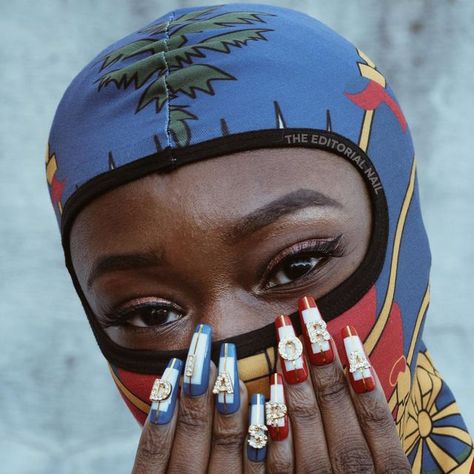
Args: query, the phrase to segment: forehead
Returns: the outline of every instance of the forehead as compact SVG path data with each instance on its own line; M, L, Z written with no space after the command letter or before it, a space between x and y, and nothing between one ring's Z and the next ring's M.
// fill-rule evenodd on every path
M350 206L357 202L357 192L362 200L365 186L355 167L342 158L321 150L294 147L290 148L267 148L235 153L184 165L166 174L152 174L112 190L97 198L80 212L72 228L70 243L99 235L135 232L137 235L148 232L150 225L158 226L163 234L171 227L176 232L177 228L201 228L205 231L215 224L235 220L283 194L302 188L315 190L341 203L350 213Z

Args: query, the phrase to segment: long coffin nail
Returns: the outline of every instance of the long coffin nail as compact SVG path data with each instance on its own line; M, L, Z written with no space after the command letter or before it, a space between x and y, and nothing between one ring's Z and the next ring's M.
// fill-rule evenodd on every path
M251 396L249 415L249 423L247 443L247 456L250 461L259 462L265 460L266 456L267 437L266 433L268 429L265 423L265 397L261 394L255 394Z
M216 405L219 412L223 414L230 414L236 412L240 406L240 390L238 373L236 348L235 344L229 343L223 343L220 348L218 374L213 389L213 393L217 395Z
M270 374L270 401L265 403L266 422L271 439L277 441L284 440L288 435L288 422L287 407L285 401L283 381L280 373Z
M155 380L150 394L151 406L149 416L149 421L154 424L168 424L172 418L175 409L179 386L179 380L183 363L180 359L172 358L169 362L161 378Z
M209 382L209 375L211 351L212 330L210 326L203 324L198 324L192 338L189 350L184 369L184 381L183 388L184 394L192 396L199 396L203 394L207 391Z
M355 329L351 326L347 326L341 330L341 333L347 358L349 365L348 373L349 379L353 388L356 393L362 393L374 390L375 386L375 380L372 374L372 371L370 363L366 355L363 345Z
M315 301L312 296L306 296L298 300L298 306L305 344L306 348L306 352L312 365L324 365L334 361L334 353L331 344L331 337L327 329L326 322L323 320Z
M302 355L303 351L303 347L301 341L297 338L290 318L285 315L281 315L276 318L275 323L278 342L278 350L280 357L283 374L287 383L292 384L300 383L307 379L308 375L308 369L305 359Z

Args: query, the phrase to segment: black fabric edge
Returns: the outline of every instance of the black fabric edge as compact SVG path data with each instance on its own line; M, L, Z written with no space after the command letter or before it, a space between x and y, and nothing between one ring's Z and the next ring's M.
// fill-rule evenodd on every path
M169 172L188 163L257 148L304 147L324 150L340 156L351 162L349 158L331 146L308 142L291 143L284 137L296 134L304 134L321 136L345 145L362 157L372 168L378 179L378 174L368 155L350 140L336 133L318 129L301 128L259 130L223 136L183 148L173 149L169 147L98 176L78 188L65 204L62 215L61 234L66 265L103 355L110 363L123 369L141 373L161 373L171 357L185 359L188 350L166 351L138 350L125 348L112 341L98 323L82 291L72 265L69 244L69 234L75 218L82 209L97 196L109 190L154 172ZM361 264L345 281L318 300L318 306L325 320L329 321L346 311L360 300L376 281L382 269L386 253L388 236L388 209L384 191L381 186L376 192L366 176L359 167L355 166L367 185L372 206L372 232L368 250ZM275 345L277 341L273 323L262 328L224 340L212 342L212 361L218 362L220 343L231 342L236 344L239 358L243 358L254 354L259 350ZM298 335L301 334L298 310L290 315Z

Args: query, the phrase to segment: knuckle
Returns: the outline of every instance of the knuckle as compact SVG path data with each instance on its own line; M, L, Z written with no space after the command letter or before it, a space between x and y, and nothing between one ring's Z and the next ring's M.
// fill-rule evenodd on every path
M292 394L291 406L289 406L289 415L291 419L295 421L316 422L320 422L320 415L319 408L317 404L316 400L313 395L310 399L306 393L301 392L295 390Z
M209 416L206 410L201 409L197 407L182 403L180 406L178 420L178 424L177 429L181 430L192 431L192 432L204 430L210 425Z
M382 474L410 474L412 471L411 467L404 453L400 452L400 455L391 456L385 459L384 460L377 472L380 472Z
M272 474L287 474L293 471L293 464L291 460L283 458L282 456L274 456L270 461L267 466L268 472Z
M394 422L385 400L380 400L379 397L372 397L370 393L368 397L359 397L358 410L360 422L363 429L368 429L376 432L377 433L390 433L394 428Z
M344 444L340 446L336 449L332 459L333 469L336 474L344 474L355 473L359 474L366 473L375 473L375 471L371 456L367 446L358 441L352 442L349 440L345 440Z
M329 404L337 402L348 395L347 388L347 382L341 370L333 364L329 366L320 369L316 377L315 376L316 394L319 402L323 404Z
M242 432L236 428L227 427L224 429L218 429L213 432L212 437L212 443L217 447L225 447L226 450L233 449L239 450L243 447L244 437Z

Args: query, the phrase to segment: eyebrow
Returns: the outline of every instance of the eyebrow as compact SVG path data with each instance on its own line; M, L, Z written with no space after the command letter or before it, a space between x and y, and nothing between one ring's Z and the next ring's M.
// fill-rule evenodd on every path
M283 216L308 207L319 206L342 208L342 204L335 200L317 191L303 188L282 196L253 211L242 219L224 234L224 240L230 243L234 243L239 240L276 221ZM94 263L87 281L87 286L90 290L95 280L106 273L135 269L157 267L164 263L164 254L162 250L157 252L150 252L109 255L98 258Z
M274 222L283 216L308 207L319 206L334 207L339 209L343 207L341 203L315 190L301 188L282 196L271 202L251 212L225 233L225 240L230 243L234 243L239 240Z
M98 258L94 264L87 281L87 287L90 289L95 280L104 274L124 270L156 267L162 264L163 262L162 252L145 252L141 253L134 253L115 255L109 255Z

